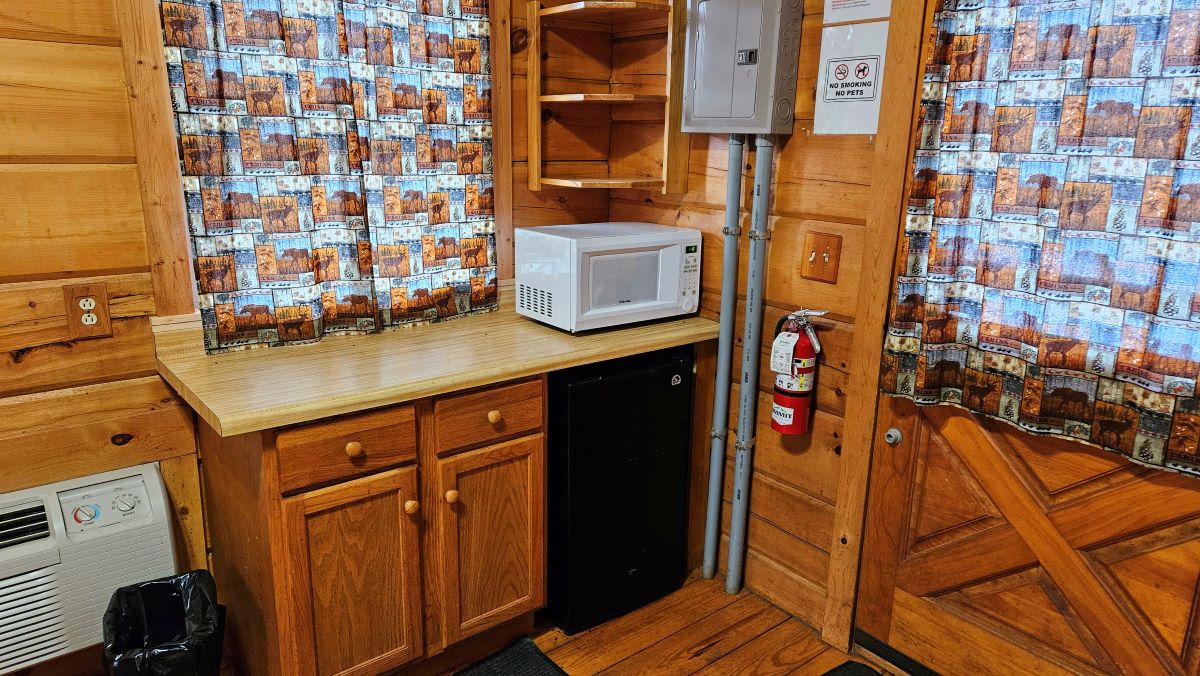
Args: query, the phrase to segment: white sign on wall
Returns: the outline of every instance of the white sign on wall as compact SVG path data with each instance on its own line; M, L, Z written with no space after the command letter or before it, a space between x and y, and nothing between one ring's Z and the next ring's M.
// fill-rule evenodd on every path
M891 13L891 0L825 0L823 22L827 24L885 18L889 17Z
M814 134L875 134L877 130L887 38L888 22L877 22L827 27L823 29L814 124Z

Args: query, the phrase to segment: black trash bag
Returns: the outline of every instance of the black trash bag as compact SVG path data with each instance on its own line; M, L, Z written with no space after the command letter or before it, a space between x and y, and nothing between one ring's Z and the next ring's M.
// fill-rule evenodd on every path
M217 605L214 579L206 569L122 587L113 593L103 619L105 665L112 676L218 676L221 658L225 608Z

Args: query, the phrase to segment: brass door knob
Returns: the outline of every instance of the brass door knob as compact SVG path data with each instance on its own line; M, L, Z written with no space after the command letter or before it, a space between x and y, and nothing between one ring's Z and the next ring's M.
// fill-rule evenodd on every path
M459 498L459 492L456 490L448 490L445 494L445 499L447 503L452 504L456 503Z
M419 509L419 502L415 500L407 500L404 504L404 511L408 514L415 514Z
M502 414L500 410L490 410L487 414L487 419L491 425L495 425L501 422L503 418Z
M352 459L356 459L364 455L364 454L361 442L351 441L346 444L345 448L345 452L348 457Z

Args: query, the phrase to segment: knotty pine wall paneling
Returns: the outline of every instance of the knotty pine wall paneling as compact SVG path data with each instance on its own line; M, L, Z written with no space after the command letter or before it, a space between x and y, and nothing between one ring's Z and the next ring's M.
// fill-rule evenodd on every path
M802 31L794 134L777 140L765 294L765 327L760 352L759 402L745 574L746 585L816 628L822 628L827 612L831 554L840 543L841 533L834 527L842 488L843 452L851 378L860 362L878 361L878 346L856 352L852 338L873 286L880 286L885 299L888 283L863 266L874 263L866 253L879 235L900 221L870 221L872 197L882 184L904 174L903 147L885 161L878 159L875 136L817 136L811 134L823 7L819 0L806 0ZM718 318L727 159L726 135L692 135L687 194L663 195L620 189L610 191L609 219L645 221L699 229L704 237L701 314ZM817 376L816 410L809 436L784 438L770 429L770 403L774 379L766 367L774 322L783 314L801 307L829 310L830 314L817 329L824 349ZM698 566L702 548L712 393L697 391L692 478L689 562ZM808 231L840 235L843 243L838 282L832 285L799 277L804 236ZM658 85L666 67L661 54L639 54L635 38L613 54L623 54L620 65L614 59L614 79ZM728 435L721 564L724 571L731 491L734 429ZM742 224L744 234L749 225L754 154L748 141L743 172ZM714 378L715 358L701 354L698 360L699 383ZM743 302L739 302L733 381L740 369ZM915 55L910 63L888 63L888 75L902 88L910 86L893 69L916 69ZM738 288L744 291L749 242L743 233ZM910 3L897 3L892 27L911 10ZM736 426L737 387L731 395L730 426ZM862 394L874 398L874 387L862 387ZM850 576L857 567L850 561Z
M159 461L170 494L180 569L205 567L204 528L191 412L156 374L151 316L189 313L194 309L177 163L155 0L5 0L0 7L0 166L0 336L0 493L146 462ZM111 337L71 340L62 291L63 285L104 283L113 326Z

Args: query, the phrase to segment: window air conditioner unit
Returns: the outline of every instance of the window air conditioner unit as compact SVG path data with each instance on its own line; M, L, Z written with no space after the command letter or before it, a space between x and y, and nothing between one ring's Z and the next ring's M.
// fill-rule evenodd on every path
M148 464L0 495L0 675L101 642L102 619L112 592L122 586L176 573L166 497L157 464Z

